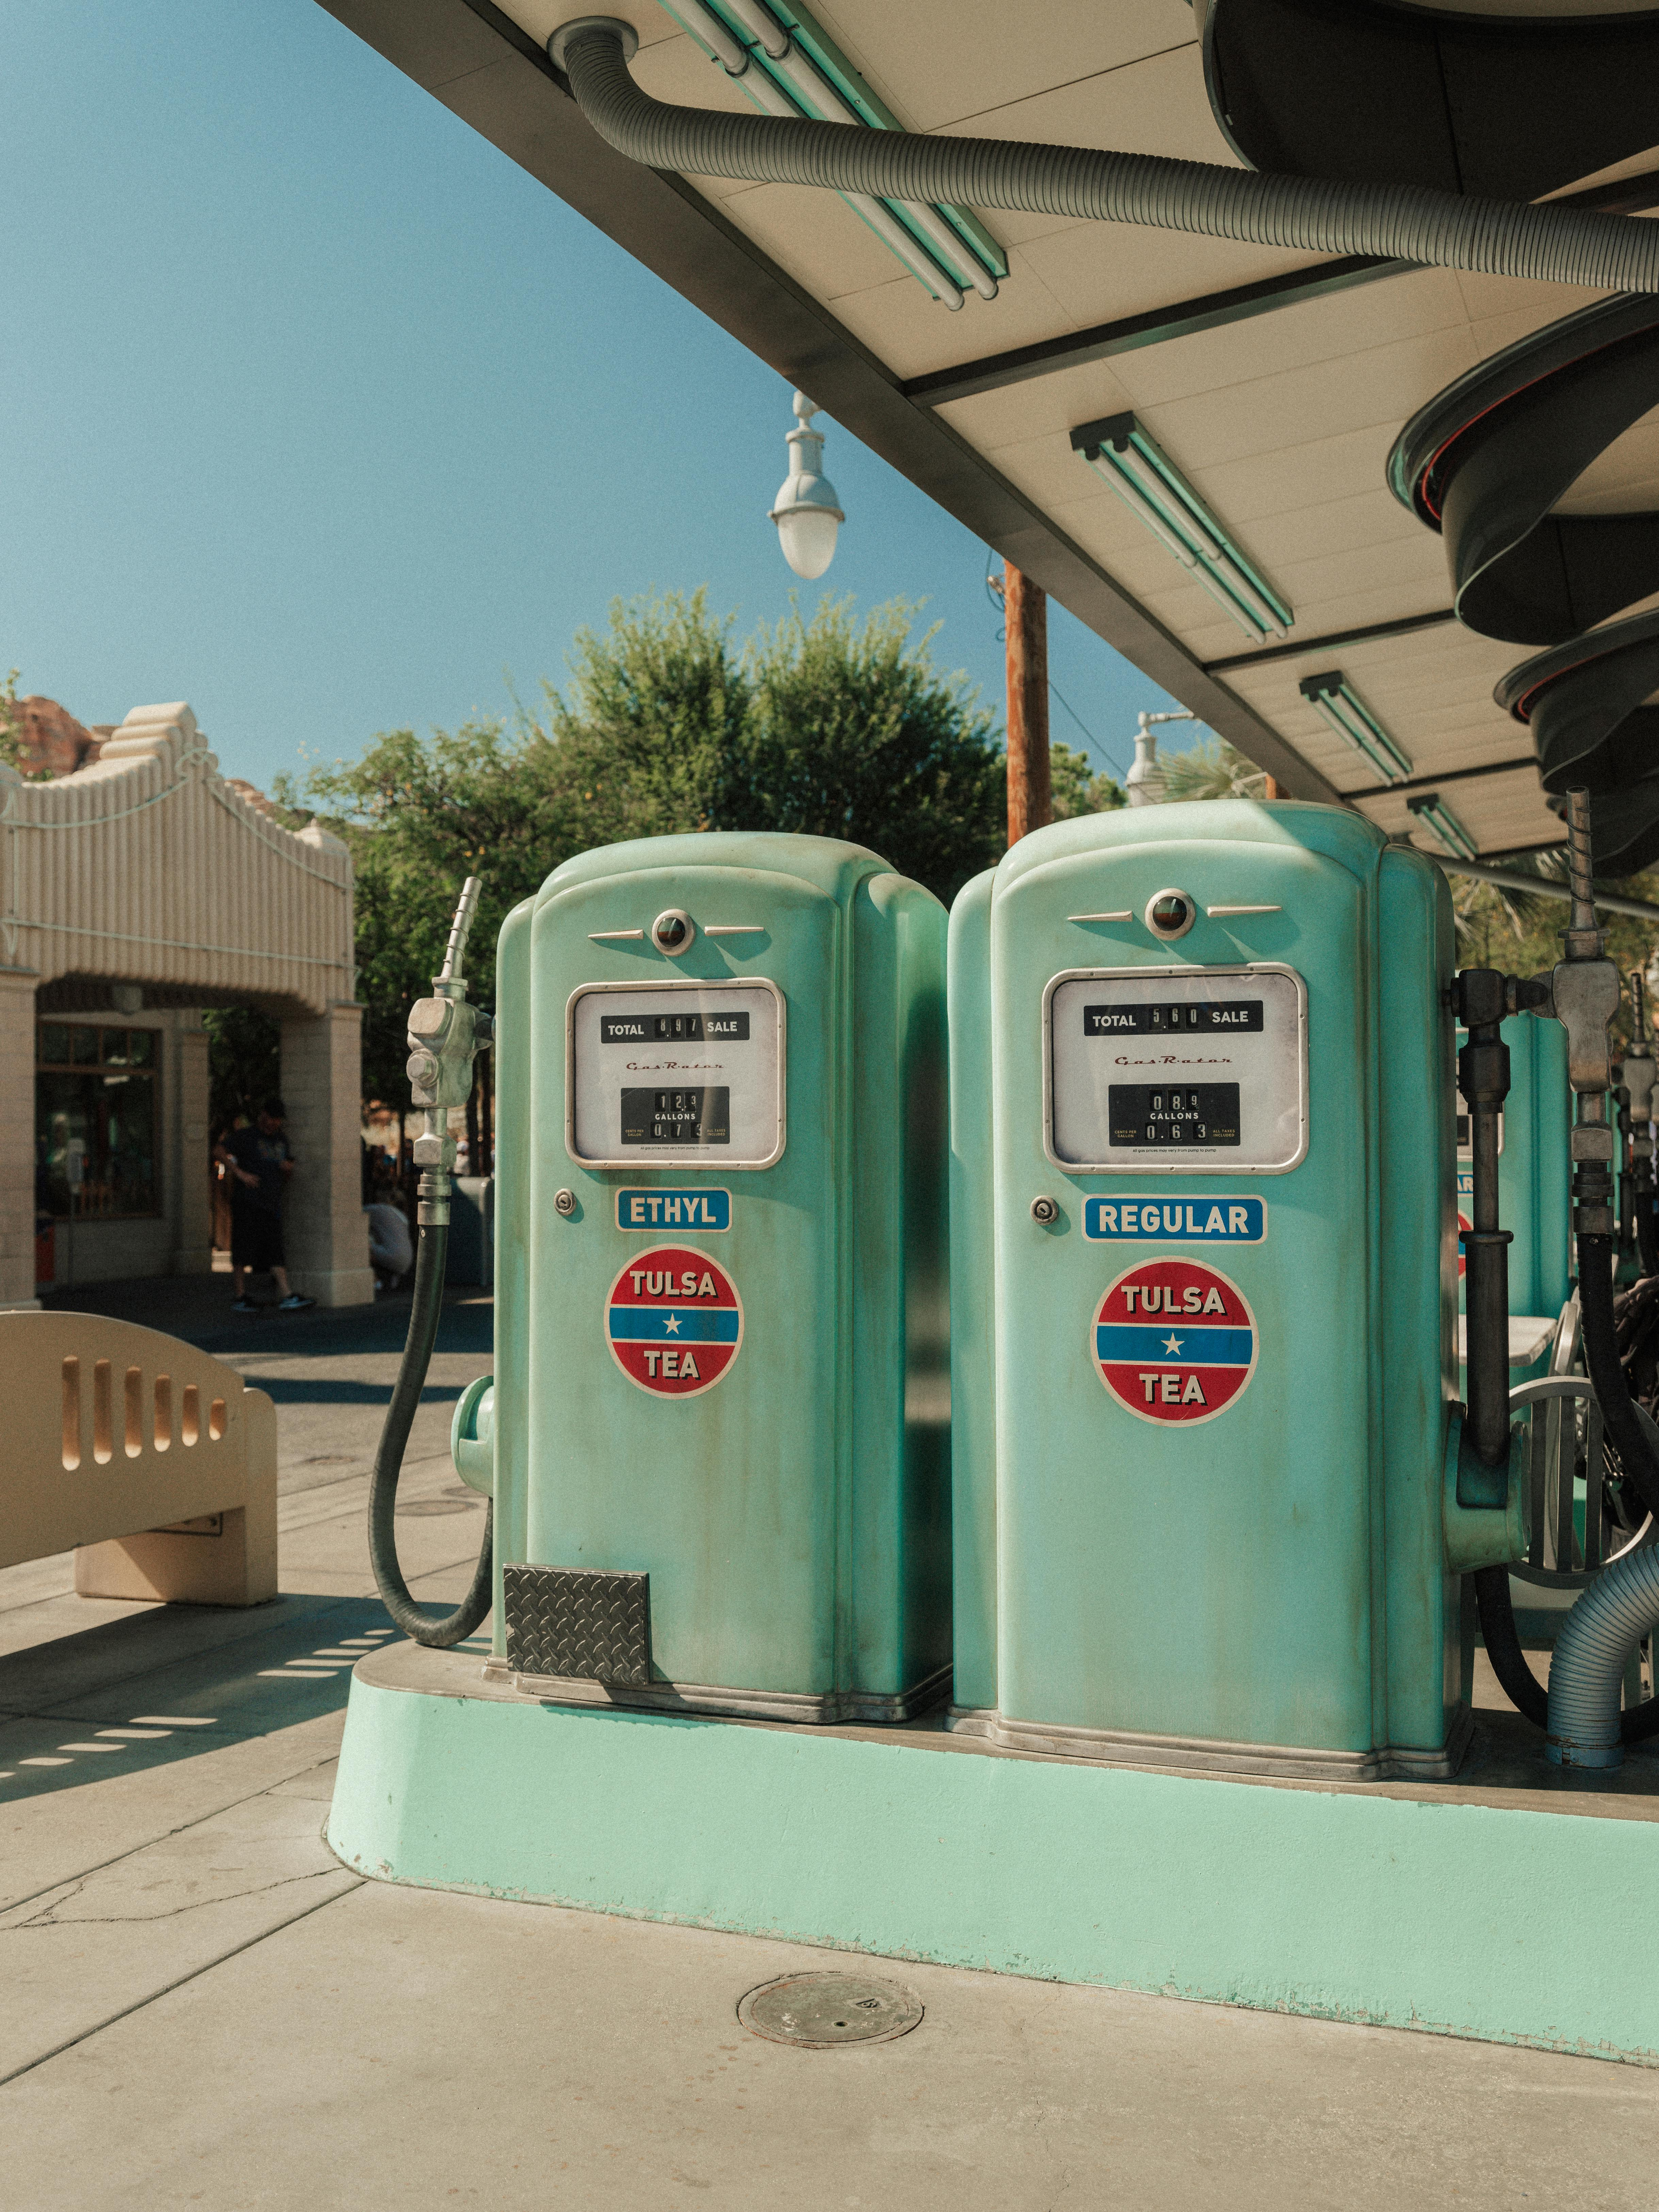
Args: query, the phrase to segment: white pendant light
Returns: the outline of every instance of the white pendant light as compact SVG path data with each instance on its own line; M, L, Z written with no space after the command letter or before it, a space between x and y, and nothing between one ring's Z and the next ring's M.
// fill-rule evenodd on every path
M834 556L839 526L845 519L833 485L820 472L823 435L809 427L817 406L798 390L793 398L797 426L786 438L791 451L791 471L781 486L769 517L777 526L781 550L791 569L804 580L813 580L823 574Z

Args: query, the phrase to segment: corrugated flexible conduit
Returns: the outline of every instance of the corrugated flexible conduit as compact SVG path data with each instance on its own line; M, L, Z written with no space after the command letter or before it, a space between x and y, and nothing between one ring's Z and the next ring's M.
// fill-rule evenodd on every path
M595 131L623 156L658 170L811 186L898 201L958 204L1119 222L1240 240L1290 250L1374 255L1437 266L1613 290L1659 292L1659 225L1547 203L1503 203L1408 185L1283 177L1163 157L1051 145L865 130L811 119L743 115L662 104L637 88L627 68L632 27L597 15L566 25L550 40L549 51Z
M1612 1769L1622 1764L1620 1688L1631 1650L1659 1626L1659 1551L1646 1546L1611 1563L1576 1601L1559 1633L1552 1661L1548 1686L1547 1752L1550 1760L1567 1767Z

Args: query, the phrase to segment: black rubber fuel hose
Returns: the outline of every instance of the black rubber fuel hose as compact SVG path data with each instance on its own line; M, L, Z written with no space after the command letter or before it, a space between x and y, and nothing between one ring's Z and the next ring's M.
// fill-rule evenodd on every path
M1635 1194L1635 1217L1637 1240L1642 1275L1650 1278L1659 1273L1659 1223L1656 1223L1652 1188L1638 1186Z
M1508 1567L1498 1565L1476 1571L1473 1576L1482 1638L1499 1686L1524 1717L1543 1730L1547 1727L1547 1692L1534 1676L1521 1644L1514 1615ZM1659 1697L1653 1697L1620 1712L1620 1741L1629 1744L1645 1741L1659 1734Z
M1659 1468L1638 1419L1617 1348L1613 1280L1613 1242L1610 1235L1580 1232L1577 1243L1585 1368L1601 1412L1604 1427L1618 1454L1620 1468L1646 1512L1659 1516Z
M404 1452L429 1366L441 1318L448 1229L447 1224L419 1227L410 1319L400 1368L380 1442L372 1477L368 1525L371 1557L380 1594L392 1619L412 1640L431 1648L449 1648L474 1632L488 1615L491 1605L493 1553L493 1501L487 1508L482 1547L471 1585L458 1609L436 1620L424 1613L410 1594L398 1559L394 1522L396 1494Z

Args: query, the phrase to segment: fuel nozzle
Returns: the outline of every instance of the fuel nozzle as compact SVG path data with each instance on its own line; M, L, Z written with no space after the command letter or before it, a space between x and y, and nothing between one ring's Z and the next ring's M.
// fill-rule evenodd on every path
M1632 1119L1640 1132L1653 1120L1653 1093L1659 1073L1647 1026L1644 975L1639 969L1631 971L1628 981L1632 1010L1632 1036L1623 1062L1623 1081L1629 1094Z
M465 1104L472 1087L474 1060L478 1050L489 1045L494 1034L491 1018L466 1002L468 986L461 968L481 890L481 878L469 875L462 888L439 974L434 978L432 994L416 1002L408 1017L406 1068L414 1106L426 1112L427 1128L414 1144L414 1161L422 1170L417 1217L421 1225L437 1226L448 1222L451 1176L457 1151L447 1128L448 1109Z
M1621 994L1618 967L1605 956L1603 939L1595 920L1588 791L1580 787L1567 794L1571 907L1564 957L1553 972L1553 1010L1567 1033L1569 1080L1577 1098L1577 1121L1571 1134L1575 1234L1612 1236L1615 1228L1611 1202L1614 1133L1607 1117L1607 1095L1613 1081L1608 1025L1618 1009Z

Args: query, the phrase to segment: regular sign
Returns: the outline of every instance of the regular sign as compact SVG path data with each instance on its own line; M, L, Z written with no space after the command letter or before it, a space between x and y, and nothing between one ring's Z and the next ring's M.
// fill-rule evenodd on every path
M1091 1322L1091 1352L1106 1390L1138 1417L1155 1423L1191 1425L1212 1419L1240 1398L1255 1372L1258 1340L1253 1314L1243 1295L1229 1278L1201 1261L1167 1255L1142 1261L1116 1278L1102 1297Z
M744 1330L742 1303L730 1275L707 1254L676 1245L663 1245L642 1252L625 1263L611 1288L606 1313L607 1337L613 1356L629 1379L652 1394L680 1399L699 1394L723 1378L737 1356Z

